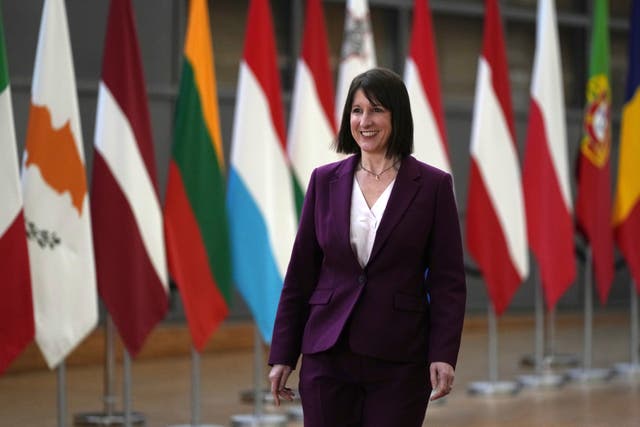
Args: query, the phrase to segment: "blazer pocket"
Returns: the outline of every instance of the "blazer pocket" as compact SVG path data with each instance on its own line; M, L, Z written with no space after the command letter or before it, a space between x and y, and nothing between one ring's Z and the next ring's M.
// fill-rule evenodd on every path
M400 293L396 293L394 296L394 308L401 311L424 312L426 311L426 306L427 302L426 297L424 298L419 297L412 295Z
M309 300L309 305L325 305L329 303L333 294L334 290L332 289L316 289L312 294Z

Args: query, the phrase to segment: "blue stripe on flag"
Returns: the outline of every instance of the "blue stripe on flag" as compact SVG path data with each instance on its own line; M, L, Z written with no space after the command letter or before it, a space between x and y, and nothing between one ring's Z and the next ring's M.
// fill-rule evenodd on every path
M233 275L236 285L248 304L256 323L265 342L270 344L283 280L278 270L276 261L269 240L267 227L260 210L241 178L232 165L229 173L227 197L227 209L229 221Z

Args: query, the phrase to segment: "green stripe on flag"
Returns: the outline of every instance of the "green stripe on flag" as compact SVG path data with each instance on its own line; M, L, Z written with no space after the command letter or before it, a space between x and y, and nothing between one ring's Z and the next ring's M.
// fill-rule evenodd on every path
M9 84L9 80L7 60L5 45L2 10L0 8L0 92L4 91Z
M597 75L604 75L609 79L609 39L608 16L608 4L607 0L595 0L594 20L589 69L589 77L591 78Z
M193 69L190 63L185 59L182 73L181 84L177 101L173 157L180 170L191 207L196 218L207 252L212 272L218 287L228 304L230 304L232 284L231 273L231 263L225 202L225 182L211 137L206 126L201 106L201 99L195 84Z

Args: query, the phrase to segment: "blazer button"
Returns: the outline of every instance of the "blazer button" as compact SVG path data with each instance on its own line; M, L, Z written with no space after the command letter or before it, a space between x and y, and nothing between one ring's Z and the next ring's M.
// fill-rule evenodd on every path
M358 277L358 282L361 286L362 285L366 284L367 280L366 275L362 274Z

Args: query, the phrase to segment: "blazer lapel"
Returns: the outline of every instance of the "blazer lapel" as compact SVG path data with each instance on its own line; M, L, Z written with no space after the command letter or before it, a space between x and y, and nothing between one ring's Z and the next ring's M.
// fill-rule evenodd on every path
M351 247L350 240L350 212L355 166L359 160L359 155L353 155L342 162L330 182L330 206L334 229L334 234L336 238L337 248L351 254L345 256L351 256L356 263L358 263L357 259Z
M403 160L397 175L395 183L390 196L377 232L369 261L371 263L383 246L392 231L400 220L421 186L420 173L415 160L411 155L407 155Z

